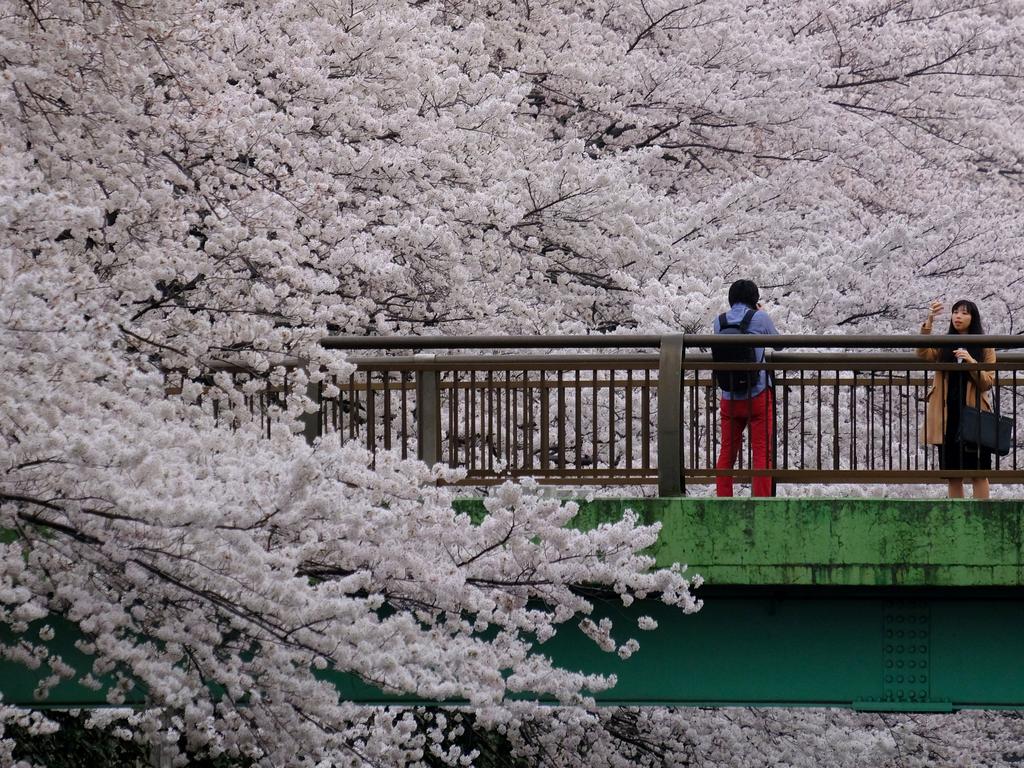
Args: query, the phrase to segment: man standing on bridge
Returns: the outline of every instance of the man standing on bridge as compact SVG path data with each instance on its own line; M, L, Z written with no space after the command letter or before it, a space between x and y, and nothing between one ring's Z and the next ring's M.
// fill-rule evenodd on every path
M749 428L752 459L749 465L754 469L769 469L773 439L773 399L768 372L764 370L716 371L714 377L721 391L720 410L721 432L721 447L716 466L720 470L733 468L743 444L743 432ZM713 325L715 334L778 334L772 320L761 307L759 289L753 281L742 279L731 284L728 297L730 309L715 318ZM765 360L763 347L724 346L711 348L714 362L758 363ZM772 478L766 474L752 478L752 496L774 496ZM734 483L732 475L720 474L715 481L717 497L732 497Z

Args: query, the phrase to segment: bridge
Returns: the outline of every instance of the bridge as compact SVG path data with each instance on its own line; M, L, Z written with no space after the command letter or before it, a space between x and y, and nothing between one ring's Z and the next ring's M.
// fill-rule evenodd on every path
M527 475L561 489L622 487L617 497L584 501L575 525L592 527L632 509L663 528L652 553L660 566L681 561L705 578L703 610L685 618L646 601L625 609L615 600L598 607L614 618L653 616L660 627L640 636L641 650L625 661L564 630L537 649L569 669L617 674L618 685L596 697L603 704L840 706L882 711L950 711L958 708L1024 708L1024 665L1015 649L1024 629L1024 503L1014 500L885 499L888 485L937 483L966 472L941 471L919 437L924 399L934 371L956 366L924 362L905 350L920 346L960 346L961 340L944 337L748 337L731 341L706 336L561 338L326 339L325 347L415 352L351 357L356 369L347 379L316 382L307 392L318 407L305 418L308 440L347 439L465 469L461 484L472 489ZM751 469L749 452L734 469L717 469L717 399L707 347L711 342L779 344L812 352L771 352L759 367L776 371L775 452L772 470ZM698 493L722 473L743 481L766 472L781 484L782 498L713 499ZM994 363L997 409L1017 420L1024 355L1012 350ZM27 704L45 672L0 663L4 701ZM343 698L364 703L416 702L329 671ZM54 707L102 704L102 695L69 681L59 684L47 701ZM994 461L993 483L1024 484L1021 446L1015 434L1011 453ZM272 419L271 392L251 398L255 418ZM979 337L987 346L1015 350L1024 345L1021 337ZM458 502L470 514L484 513L474 491ZM818 489L843 485L825 498L803 496L809 483ZM220 365L236 377L256 375L229 362ZM62 632L71 664L80 655ZM867 486L874 497L853 496Z

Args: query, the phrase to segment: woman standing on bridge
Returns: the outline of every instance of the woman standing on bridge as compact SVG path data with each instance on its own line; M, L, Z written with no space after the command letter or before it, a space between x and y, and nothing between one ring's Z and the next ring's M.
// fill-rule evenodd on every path
M933 384L927 395L924 435L925 443L938 446L939 468L946 470L968 470L991 471L992 456L990 451L973 445L968 448L959 439L960 416L965 405L975 407L985 411L992 411L991 389L994 383L994 371L939 370L934 372ZM994 349L966 343L961 348L918 348L917 355L929 361L973 364L979 362L994 363L996 358ZM972 301L959 300L953 304L948 334L984 334L979 310ZM980 474L971 478L974 499L988 499L990 490L988 478ZM941 301L936 300L931 303L928 317L921 327L921 334L931 334L935 317L944 309ZM950 498L964 498L963 478L948 479L948 493Z

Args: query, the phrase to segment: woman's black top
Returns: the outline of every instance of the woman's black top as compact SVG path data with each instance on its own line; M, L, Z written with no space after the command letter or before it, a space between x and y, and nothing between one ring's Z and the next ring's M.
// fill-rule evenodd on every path
M973 445L967 447L959 441L960 416L964 405L978 407L978 403L966 403L968 375L966 371L956 370L947 372L946 389L947 404L946 411L946 422L943 442L939 448L940 469L958 469L969 470L973 469L990 470L992 462L992 452Z

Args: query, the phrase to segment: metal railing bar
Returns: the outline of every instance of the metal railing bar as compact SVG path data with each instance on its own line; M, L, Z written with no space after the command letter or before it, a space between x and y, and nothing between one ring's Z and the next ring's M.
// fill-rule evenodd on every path
M729 370L802 370L877 372L899 371L966 370L995 370L1010 371L1019 369L1024 362L1024 355L1002 356L994 363L965 364L928 362L911 355L904 355L883 360L871 356L852 354L822 354L794 360L795 354L768 358L764 363L726 362L714 362L708 357L694 355L682 363L681 369L686 371ZM491 357L476 364L468 364L464 361L414 361L406 363L395 358L380 358L359 363L357 370L364 373L386 371L447 371L451 372L523 370L538 371L571 371L583 368L600 371L658 370L658 364L633 365L606 358L603 366L594 361L581 361L576 365L564 361L550 365L530 362L517 358L502 359Z
M627 370L626 381L624 387L624 412L625 428L624 432L625 446L625 454L626 468L630 470L633 469L633 398L634 392L632 372Z
M556 421L557 459L558 469L564 471L566 467L566 432L567 408L564 375L564 371L557 371Z
M539 447L541 468L547 470L550 464L550 416L549 411L550 405L548 388L545 379L545 371L540 371L538 386L539 405L539 433L540 440Z
M610 475L596 475L585 478L565 478L557 475L545 476L540 476L534 473L519 470L496 478L486 476L468 477L461 480L447 484L455 487L479 487L499 484L510 479L529 477L544 485L562 485L573 484L577 486L627 486L652 485L657 479L647 475L626 476ZM573 482L580 479L586 482ZM439 485L445 484L439 481ZM695 484L701 484L700 480Z
M615 415L615 374L614 370L609 370L608 403L608 462L609 466L615 466L616 462L615 457L615 444L616 438Z
M477 439L476 441L478 423L477 420L477 400L478 388L476 385L476 371L471 371L470 374L468 397L467 419L468 427L466 437L468 455L470 468L476 468L477 452Z
M506 391L511 394L511 409L508 409L509 419L507 426L509 438L509 449L506 463L509 467L514 466L519 454L519 445L520 435L518 427L519 423L519 390L509 387ZM510 380L511 372L506 372L506 378Z
M574 413L575 419L574 423L575 463L578 468L582 463L582 453L583 431L582 421L583 416L581 372L577 370L575 371L574 392Z
M472 446L472 439L471 404L474 393L473 388L466 387L462 392L460 403L459 421L457 423L458 434L460 449L463 457L462 462L465 467L472 468L471 450ZM468 370L465 374L473 375Z
M749 479L756 476L772 476L781 482L787 481L798 484L817 483L841 483L859 481L870 479L880 482L937 482L952 478L969 479L978 476L979 470L943 470L939 469L920 471L872 469L850 470L822 470L780 469L773 470L745 469L721 470L708 468L691 470L686 473L687 479L713 479L720 475L730 475L737 479ZM982 474L993 482L1010 483L1024 483L1024 472L1013 470L987 470Z
M574 370L582 368L613 369L624 370L630 368L637 370L650 369L655 371L658 367L658 355L630 355L503 355L495 353L491 355L453 355L437 356L429 360L408 356L352 357L347 360L361 370L482 370L486 369L503 370L520 370L525 367L534 370Z
M644 478L651 480L656 480L656 473L642 471L636 468L629 470L623 468L609 467L589 468L561 471L554 467L546 469L535 468L529 471L524 468L511 469L501 473L500 478L506 478L512 476L528 476L540 478L551 477L558 477L567 479L601 477ZM473 477L477 479L488 476L481 470L467 471L467 477Z
M857 396L857 372L853 371L849 381L849 422L851 426L850 435L850 442L849 459L850 465L853 469L857 469L858 457L858 426L856 418Z
M863 371L852 371L852 377L822 377L822 385L831 386L837 382L841 385L857 386L856 373L871 373L871 368ZM682 383L682 387L702 389L715 387L715 381L709 377L699 377L695 379L687 379ZM816 382L800 384L797 380L780 378L780 382L776 384L777 390L803 388L812 389L817 386ZM406 377L402 382L391 382L387 387L390 392L415 391L415 382ZM634 380L633 387L657 390L657 380L650 378L650 369L643 381ZM468 390L471 386L466 382L445 381L440 384L441 390L448 391L454 389ZM497 391L508 388L519 389L528 386L522 382L511 381L507 382L495 381L494 386ZM382 392L386 389L382 383L372 383L367 389L364 379L359 379L360 389L364 391ZM583 386L609 387L608 380L581 379L579 383ZM1009 382L1001 380L1000 387L1019 388L1024 386L1024 379L1013 377ZM284 386L268 386L260 392L270 395L285 392ZM937 367L941 370L959 370L963 367L952 364L933 364L929 371ZM164 394L169 396L180 395L182 391L180 387L171 386L164 389ZM1006 365L997 367L985 367L984 370L1007 371L1012 372L1019 370ZM927 380L923 377L910 380L910 384L916 387L923 387ZM819 370L819 368L796 368L788 366L777 371ZM718 368L731 370L743 365L722 363ZM557 381L549 381L542 385L549 389L558 389ZM324 397L323 402L335 402L346 393L342 390L340 395L332 398ZM917 370L894 366L893 372L912 372ZM204 388L203 395L215 392L217 388ZM541 385L535 380L529 386L536 389ZM409 370L391 371L409 375ZM454 372L441 367L440 371ZM903 384L893 384L899 388Z
M782 393L782 423L784 428L782 431L783 436L782 467L786 469L789 465L789 438L790 434L789 423L789 396L788 377L780 377L781 384L777 384L776 389L777 393L781 387Z
M357 432L357 425L356 421L359 408L359 402L355 382L355 376L350 374L348 387L349 395L348 405L349 421L349 435L350 439L355 439Z
M523 467L530 469L534 468L534 425L537 423L534 418L534 382L530 380L528 371L522 371L522 377L528 385L523 391L522 414L524 421L525 440L523 442Z
M409 439L408 418L408 394L406 376L409 375L405 372L400 372L401 397L401 455L403 460L408 458L408 443Z
M994 381L992 394L993 396L993 406L994 410L1000 410L1000 388L999 371L994 371ZM999 471L1001 464L1001 457L998 453L994 452L993 455L995 469Z
M591 392L591 406L592 442L591 467L597 467L599 452L598 415L599 411L598 402L598 394L599 392L597 383L598 373L595 369L592 373L592 378L594 382Z
M385 450L390 450L392 446L391 400L389 387L390 379L390 372L384 372L382 381L383 387L383 414L384 436L384 446Z
M459 403L459 387L450 387L444 388L443 383L439 385L439 393L443 393L446 388L449 394L448 401L448 433L447 431L449 464L453 466L459 465L458 427ZM458 373L452 374L457 377Z
M840 464L840 457L841 453L840 440L840 386L837 380L832 384L833 392L833 402L832 406L833 416L833 442L832 449L833 469L838 471ZM820 395L819 396L819 409L821 408ZM822 462L819 459L819 468Z
M719 413L717 392L709 387L705 389L706 395L703 406L706 415L705 419L711 438L704 441L707 446L706 453L706 462L708 466L712 466L716 463L719 449L719 428L718 423Z
M649 370L645 371L644 380L641 384L641 464L644 469L651 468L650 455L650 426L652 417L651 408L650 388L652 384Z
M806 484L811 483L824 485L873 483L889 485L945 484L949 478L969 479L977 474L977 470L938 471L908 475L889 474L884 471L870 471L846 472L834 474L827 470L779 470L770 473L782 483ZM647 472L604 469L585 474L562 474L552 469L548 475L536 470L508 470L499 476L481 474L471 475L448 485L471 486L481 486L499 484L511 478L531 477L543 484L572 485L581 479L596 484L619 485L651 485L657 482L657 472ZM996 474L994 469L991 474L986 475L992 484L1021 484L1024 480L1024 473ZM692 485L710 485L715 483L715 476L704 473L686 473L686 483ZM744 473L765 472L769 470L735 470L737 480L750 479Z
M817 430L816 431L817 452L816 457L816 467L821 470L823 462L823 449L824 429L822 421L823 399L822 376L822 372L819 368L816 372L816 380L815 390L817 394L815 401Z
M325 348L344 350L373 349L389 350L412 349L469 349L588 348L619 349L634 348L657 349L665 337L657 335L624 335L599 335L447 336L397 336L381 337L359 336L330 336L322 338L319 343ZM800 334L719 336L710 334L681 334L683 345L688 349L710 347L714 345L740 345L776 348L886 348L891 349L959 346L963 341L955 335L938 334L878 335L824 335ZM997 349L1024 349L1024 336L987 334L972 337L972 343Z
M805 463L806 429L806 416L805 412L806 402L806 398L801 396L799 406L799 429L800 439L799 443L800 453L800 460L799 465L801 469L805 468L806 462ZM799 383L802 392L805 382L805 370L799 370Z
M486 378L486 407L485 405L487 423L486 436L483 449L485 452L486 461L482 457L482 465L486 463L486 469L493 472L493 461L495 453L495 427L494 423L495 413L493 372L488 370ZM484 402L482 398L482 408Z
M479 335L443 336L394 336L382 337L360 336L330 336L320 339L320 345L328 349L352 350L359 349L472 349L491 348L495 349L526 348L639 348L653 349L660 347L662 336L643 334L639 335L527 335L511 336Z
M866 446L867 454L865 460L865 464L868 470L875 470L875 457L874 448L876 440L874 399L875 385L875 372L870 370L868 383L865 389L866 401L865 405L866 417Z
M513 381L507 385L502 382L496 382L495 387L503 390L506 386L515 389L520 389L524 388L554 390L558 389L558 383L555 379L535 380L526 383ZM599 388L607 388L611 385L607 379L600 379L594 380L582 379L580 383L589 386L595 386ZM468 382L462 382L456 383L448 382L441 385L443 389L458 388L466 391L471 388ZM551 372L551 369L529 369L535 373ZM473 370L480 372L486 372L480 369L466 369L462 372ZM656 388L657 382L653 381L650 386ZM711 384L710 380L702 380L702 383ZM451 369L441 369L445 372L452 372ZM613 368L608 371L621 370ZM643 386L641 383L636 386ZM567 372L563 370L563 374Z
M1017 395L1018 377L1018 370L1013 370L1012 375L1013 388L1011 391L1013 404L1012 408L1013 412L1013 420L1015 424L1019 423L1018 418L1018 399ZM1017 470L1018 466L1017 451L1013 449L1012 454L1013 458L1012 463L1013 469ZM1018 434L1016 432L1011 436L1015 445L1018 441Z

